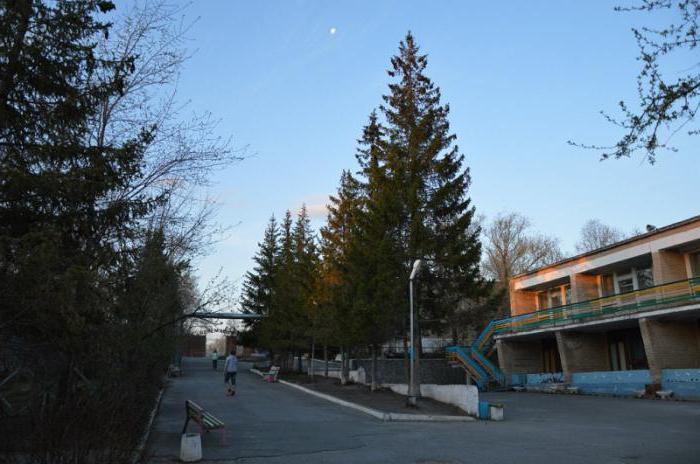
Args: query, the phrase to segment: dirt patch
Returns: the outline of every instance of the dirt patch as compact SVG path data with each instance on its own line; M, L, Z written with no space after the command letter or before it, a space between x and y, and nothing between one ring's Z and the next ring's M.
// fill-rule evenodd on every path
M380 389L372 392L368 386L357 384L351 384L341 385L339 379L314 376L313 381L307 374L295 372L284 372L280 375L281 379L298 384L310 389L370 408L385 412L408 414L449 415L467 416L465 412L455 406L443 403L427 398L419 399L417 407L411 407L406 405L406 397L398 394L388 389Z

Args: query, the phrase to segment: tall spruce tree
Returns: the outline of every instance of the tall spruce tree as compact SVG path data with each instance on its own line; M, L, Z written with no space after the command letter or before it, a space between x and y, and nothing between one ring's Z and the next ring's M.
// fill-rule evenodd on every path
M391 59L391 68L387 73L395 80L389 86L390 93L385 95L381 111L385 120L381 145L379 164L386 173L381 181L386 183L396 205L397 236L401 257L401 283L407 282L413 259L424 258L427 265L420 279L423 297L420 302L425 316L433 320L443 319L455 310L460 298L481 296L482 284L479 269L481 247L478 238L478 228L472 227L474 209L468 196L470 181L469 169L464 166L464 156L459 151L448 122L449 105L441 103L440 89L425 75L427 56L422 55L410 31L399 46L399 54ZM395 303L407 308L407 291L403 300Z
M292 234L293 220L290 212L286 211L279 230L279 243L274 257L275 269L271 284L273 290L271 294L269 310L267 316L260 323L260 341L269 348L287 353L293 350L294 338L291 321L289 315L294 305L295 293L294 284L292 280L293 273L294 247Z
M314 300L318 265L318 252L316 244L316 238L311 226L306 206L302 205L292 232L293 248L293 262L291 279L296 290L294 301L289 314L295 341L294 346L299 349L307 348L313 339L313 324L317 307L316 301Z
M241 304L243 311L247 313L269 316L272 311L275 287L274 283L277 270L277 261L279 254L279 229L274 214L270 219L264 233L263 241L258 244L258 250L253 259L256 264L252 271L248 271L243 284ZM257 323L250 323L251 330L255 330Z
M361 206L361 194L360 185L349 171L342 171L337 195L329 197L327 224L321 228L321 252L324 260L320 263L320 287L322 291L321 319L324 332L328 337L341 347L342 357L346 355L347 348L359 342L363 328L353 313L354 294L357 282L349 272L349 260L352 241L356 239L358 218ZM347 381L347 364L343 358L342 381Z
M405 306L396 303L403 301L405 287L402 281L402 267L400 241L400 204L388 178L386 164L383 160L384 153L383 130L374 111L358 143L357 160L361 167L360 200L354 232L354 237L350 240L347 260L348 280L354 283L353 306L353 315L363 334L363 342L372 348L372 367L371 371L372 387L376 388L376 358L379 347L388 339L396 335L405 314Z

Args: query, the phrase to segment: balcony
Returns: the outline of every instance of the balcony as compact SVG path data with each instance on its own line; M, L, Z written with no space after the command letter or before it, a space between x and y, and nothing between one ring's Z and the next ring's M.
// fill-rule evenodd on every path
M700 303L700 277L678 281L638 290L546 309L523 314L494 322L493 333L498 334L516 333L561 326L614 317L689 305L695 303Z

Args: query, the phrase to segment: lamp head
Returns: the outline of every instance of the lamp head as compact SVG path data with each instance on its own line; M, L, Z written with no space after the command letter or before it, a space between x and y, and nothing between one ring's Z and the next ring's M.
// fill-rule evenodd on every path
M418 259L414 261L412 270L410 276L410 280L414 280L414 279L420 271L420 269L422 265L422 259Z

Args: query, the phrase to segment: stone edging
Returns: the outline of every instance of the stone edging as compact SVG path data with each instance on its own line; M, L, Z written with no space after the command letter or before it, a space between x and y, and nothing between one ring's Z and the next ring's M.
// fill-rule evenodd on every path
M321 393L294 383L282 380L278 383L297 389L306 393L326 400L342 406L357 410L383 421L441 421L464 422L475 421L476 419L470 416L438 415L414 414L393 413L385 412L340 399L331 395ZM249 370L258 375L263 376L262 372L253 368Z

